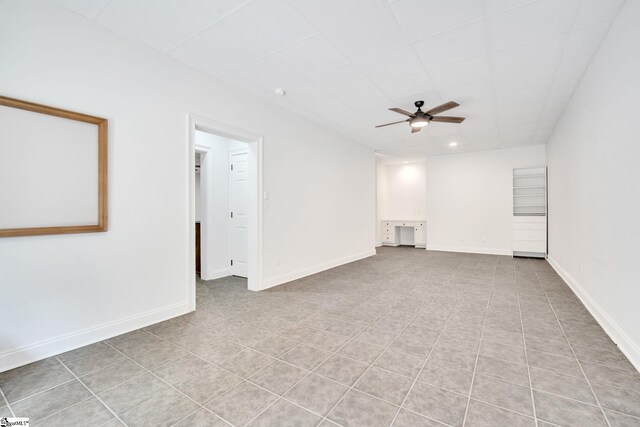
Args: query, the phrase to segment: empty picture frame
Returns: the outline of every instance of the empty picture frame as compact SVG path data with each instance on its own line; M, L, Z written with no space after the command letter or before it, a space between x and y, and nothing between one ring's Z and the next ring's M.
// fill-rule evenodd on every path
M107 119L0 96L0 237L98 232L107 231Z

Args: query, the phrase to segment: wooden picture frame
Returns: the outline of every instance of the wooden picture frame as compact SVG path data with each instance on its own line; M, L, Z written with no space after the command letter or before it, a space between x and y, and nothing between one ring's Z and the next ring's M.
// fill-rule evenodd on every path
M97 173L97 181L94 188L90 182L83 183L84 188L97 190L97 218L85 221L81 224L67 224L63 220L64 225L54 224L39 224L35 226L6 227L6 223L11 221L10 217L21 217L19 202L15 204L15 208L11 214L6 214L5 223L0 222L0 237L9 237L98 232L107 231L108 206L107 187L108 183L107 174L107 131L108 123L106 119L7 97L0 96L0 114L6 114L5 124L12 123L7 132L11 135L26 135L15 139L21 144L29 144L28 137L35 127L39 131L38 135L51 135L50 139L41 137L36 141L47 140L39 144L55 143L56 138L55 134L56 127L61 128L66 125L72 138L76 138L73 133L74 125L83 131L78 133L77 140L73 144L97 144L97 170L94 163L95 157L94 147L90 148L92 154L91 161L87 161L87 168L93 168L89 177L92 181ZM43 118L45 125L39 122L29 126L24 126L24 134L22 121L15 125L11 120L12 114L23 114L26 124L31 116L10 109L16 109L96 126L96 134L91 128L79 123L60 122ZM0 136L4 141L0 140L0 157L4 154L2 144L6 144L4 156L12 149L13 138L3 135L0 127ZM89 216L94 217L96 194L92 194L83 201L81 194L77 202L91 207ZM48 158L39 158L40 164L47 164L49 172L58 170L63 171L68 170L69 166L64 164L54 165L47 163ZM36 203L30 203L30 212L24 212L26 218L36 210L33 206L38 206L37 215L46 215L48 206L40 206ZM75 153L64 153L65 148L61 146L61 151L56 151L55 159L72 158ZM0 185L13 185L11 178L6 176L9 172L5 172L5 177L0 174ZM3 211L12 200L0 200L0 219L2 219ZM61 198L58 205L62 206L69 198L70 194L64 194L66 199ZM50 175L37 177L42 181L52 176ZM51 123L51 132L45 127L46 123ZM46 150L56 150L54 146L48 145ZM56 136L63 139L67 138L67 134ZM65 215L62 208L60 215ZM4 194L0 187L0 195ZM56 179L51 179L54 184ZM5 193L13 194L6 190ZM34 200L39 196L34 195ZM38 222L43 222L41 217ZM1 207L4 202L5 208ZM75 181L79 179L72 177ZM91 134L91 138L86 137Z

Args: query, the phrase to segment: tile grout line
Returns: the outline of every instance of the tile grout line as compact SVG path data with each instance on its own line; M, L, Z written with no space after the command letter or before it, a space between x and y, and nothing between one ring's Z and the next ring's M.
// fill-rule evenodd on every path
M393 341L387 345L384 349L376 358L354 382L349 389L335 405L331 408L327 414L328 415L339 405L346 396L369 370L382 355L411 324L422 311L426 303L432 298L428 297L417 312L412 317L402 330L398 333ZM390 423L394 422L397 415L402 408L403 399L402 405L391 404L398 407L396 414ZM430 354L431 354L437 343L437 338L436 341L425 359L424 365L427 361ZM378 399L386 402L385 400L375 396L372 396ZM438 339L444 329L444 325L438 337ZM410 389L406 394L405 399L409 395ZM361 390L357 389L356 390L361 392ZM415 381L417 381L417 375ZM418 374L419 377L420 372Z
M545 288L541 286L545 297L556 319L566 341L570 348L575 360L578 364L583 375L586 381L605 420L607 426L612 427L598 398L592 387L591 382L585 373L581 363L578 359L576 355L572 345L567 336L563 326L548 296L547 292ZM532 266L532 268L537 279L541 284L540 279L537 271L531 263L531 260L529 258L529 262Z
M176 387L166 381L153 372L142 365L132 358L128 356L124 353L110 344L111 343L104 343L113 349L113 350L118 352L130 360L144 370L149 374L150 374L167 385L171 388L175 390L180 394L184 396L201 407L189 414L190 415L194 413L198 410L202 408L206 410L230 425L232 424L218 415L208 410L205 406L194 400L194 399L187 395ZM153 397L125 411L126 412L132 409L134 409L153 399ZM174 361L178 359L178 358L171 360Z
M449 321L455 312L456 308L462 299L469 285L467 279L467 283L465 286L464 291L461 291L457 299L445 321L445 322L437 338L436 339L432 348L427 355L409 389L403 399L390 424L391 425L395 422L402 409L406 409L404 407L406 401L411 393L430 357L436 347L438 343L440 338L444 332Z
M282 355L275 357L255 349L247 346L236 341L230 340L226 338L222 338L233 342L246 349L262 354L286 364L287 364L293 367L307 371L307 374L297 382L281 396L251 381L248 377L242 379L248 382L272 394L273 394L279 398L257 415L251 420L249 422L258 417L261 413L266 411L270 407L274 405L279 400L284 400L289 402L303 409L308 412L315 414L315 412L296 403L283 396L286 394L300 382L304 380L309 374L314 374L337 384L344 386L346 385L316 372L312 371L308 371L305 369L292 364L286 361L279 359ZM305 342L298 341L281 335L277 335L277 333L269 333L271 335L288 339L292 340L300 345L304 345L320 349L330 354L317 365L316 368L323 364L327 360L335 355L360 363L364 363L360 361L340 354L339 355L338 351L355 339L359 335L372 324L376 322L379 318L383 316L390 311L393 305L388 305L386 310L368 324L361 330L357 333L351 336L347 341L334 351L332 352ZM297 325L309 328L320 332L331 333L324 330L321 330L300 322L324 310L324 308L318 310L296 322L292 322L292 324L287 326L287 328L292 326ZM393 341L383 348L383 350L378 358L375 359L363 373L362 376L366 372L389 347L393 342ZM396 338L408 327L411 322L421 311L423 307L422 306L420 311L419 309L413 317L408 322L406 326L397 334ZM223 367L219 365L229 359L235 356L238 353L235 353L219 363L214 365L232 374L232 372L227 370ZM357 390L372 397L394 406L399 406L393 403L392 403L363 391ZM152 332L145 330L145 332L165 341L169 342L173 344L174 343ZM193 326L206 332L210 332L209 331L196 325L189 324L189 323L178 320L179 322L187 324ZM259 369L251 374L252 375L262 370L274 362L272 362ZM356 306L356 308L366 304L373 298L369 298L368 300ZM319 422L326 420L335 424L338 424L328 419L327 420L326 416L319 415L324 419ZM212 400L216 399L230 391L229 389L223 393ZM184 350L188 352L197 357L201 358L187 349ZM353 386L342 396L344 397L353 387ZM397 350L406 354L413 355L413 354L404 352L401 350ZM293 348L282 354L283 355L293 350ZM415 413L426 418L430 418L421 414ZM275 332L281 331L286 328L282 328ZM425 304L430 298L430 297L425 300ZM373 344L363 342L364 344L368 344L373 345ZM332 334L335 335L342 336L337 334ZM381 345L376 347L382 347ZM335 408L331 408L332 411ZM326 414L328 415L331 411ZM268 333L270 332L264 331Z
M8 408L12 416L14 417L16 416L4 393L2 389L2 387L0 387L0 395L5 403L7 408Z
M338 352L344 347L348 344L352 342L357 336L383 316L390 311L392 306L388 306L380 315L375 318L370 322L360 331L356 334L350 337L347 341L332 352L328 352L331 353L317 365L314 369L316 369L321 366L329 359L334 356L342 356ZM334 405L324 416L321 416L321 420L319 421L318 425L325 421L329 421L335 424L340 425L339 424L327 419L327 417L335 407ZM318 374L313 371L309 371L306 375L297 382L283 394L283 396L296 386L299 383L309 376L312 373ZM257 418L263 413L276 403L279 400L277 400L262 411L249 421L246 425L247 425ZM293 324L300 324L301 321L323 310L325 310L321 309L308 316L305 317L299 321ZM350 387L341 398L338 403L351 391ZM373 298L370 298L361 304L357 304L356 308L365 304ZM344 384L338 382L339 384L344 385ZM304 408L305 410L309 411L308 409ZM357 361L361 364L362 362ZM315 329L314 327L310 329ZM320 376L324 378L321 374Z
M79 379L77 375L70 370L57 356L56 359L79 383L94 397L120 422L124 425L127 426L119 416L109 406L105 404L103 400L94 393L83 381ZM70 406L66 408L63 409L68 409ZM70 405L73 406L75 405Z
M489 293L487 303L485 308L484 313L480 337L479 340L479 347L476 356L471 382L469 389L469 393L462 423L463 427L466 423L467 418L471 400L472 393L477 372L477 366L480 354L480 352L484 335L484 330L486 325L486 321L489 307L493 293L493 283L495 280L495 276L497 267L495 267L493 273L491 284L489 288Z
M325 377L322 375L309 370L304 369L299 367L280 359L283 355L302 345L308 346L314 348L318 348L323 351L327 351L320 347L303 341L299 341L277 334L281 331L287 327L281 328L275 331L271 330L266 330L254 325L246 324L245 325L256 329L257 330L263 331L266 335L264 339L268 337L278 337L292 341L296 345L291 349L278 356L274 356L270 354L264 353L249 346L225 337L218 336L209 330L197 325L192 324L185 321L181 319L176 319L179 323L187 325L192 326L197 329L204 331L216 337L216 339L222 339L226 341L232 342L237 345L244 350L249 350L258 353L263 354L273 359L269 364L259 369L251 374L252 375L260 371L270 365L276 360L282 363L289 365L307 372L307 374L299 381L292 386L293 389L298 383L306 378L312 373L334 383L343 385L341 383L336 381L330 378ZM320 305L321 308L314 311L310 314L296 321L288 321L292 323L286 326L289 327L296 325L303 326L307 328L328 334L340 336L348 340L345 343L334 351L333 352L329 351L329 356L319 363L316 367L320 366L324 362L333 355L336 355L347 359L354 360L360 363L363 363L359 361L361 360L353 359L351 357L336 353L343 347L354 341L360 342L356 338L362 334L362 332L379 318L383 316L387 313L392 309L393 305L388 305L384 307L385 311L379 316L371 322L365 327L361 329L356 333L350 336L339 334L335 334L331 331L315 326L303 323L302 323L305 319L309 319L309 317L314 316L322 312L327 309L327 306ZM240 383L228 390L213 399L214 400L234 389L243 382L246 382L266 391L276 397L276 401L275 403L279 400L284 400L289 402L309 412L313 413L317 415L315 412L287 399L287 398L262 387L257 384L253 383L249 378L242 378ZM204 360L202 356L194 353L171 340L155 334L146 330L143 327L140 331L145 333L151 336L157 337L158 339L185 350L185 352L194 356L201 360ZM124 355L125 359L119 361L103 367L90 371L83 375L83 377L90 374L106 369L111 366L120 363L124 362L126 360L132 360L136 365L141 366L130 357L131 356ZM210 369L214 367L218 367L231 374L236 375L231 372L220 366L219 365L230 358L234 357L236 353L217 363L209 362L207 359L206 363L212 365L205 369ZM557 396L565 399L580 402L589 405L599 407L602 411L603 409L601 405L586 402L582 402L578 400L559 395L552 393L546 392L542 390L545 393ZM521 325L523 325L523 318L522 305L520 299L522 295L520 291L520 287L515 287L518 292L518 303L521 321ZM178 357L169 361L152 368L155 370L160 367L170 364L177 361L186 356L186 354L184 356ZM364 394L381 401L385 402L394 406L398 406L396 404L392 403L363 391L359 390L358 391ZM154 373L149 369L143 367L144 373L134 377L128 379L125 383L147 373ZM359 307L370 303L374 303L375 297L368 299L364 302L355 307ZM369 370L380 356L371 363L369 365L365 371L358 379L359 380ZM349 322L348 318L347 320L339 318L333 325L341 323L347 323ZM526 364L528 370L530 387L533 391L533 387L531 385L531 375L527 360ZM419 413L412 411L401 406L399 410L403 409L421 416L422 417L429 418ZM400 349L392 349L395 351L401 352L401 353L415 356L415 353L409 353L404 351ZM406 378L404 375L393 372L381 367L376 367L382 370L396 374ZM591 363L598 364L598 365L616 368L615 366L610 366L606 364L598 362L588 362ZM460 298L463 298L465 292L471 289L468 282L465 289ZM310 298L305 301L311 304L315 304L316 299ZM383 347L381 353L382 354L386 351L393 342ZM357 381L345 392L345 396L350 390L355 388ZM557 356L577 360L577 356L575 356L575 352L573 352L574 356L573 358L564 356L557 355ZM28 398L32 397L43 392L39 392L20 400L21 401ZM547 302L551 303L545 289L543 287L543 291L547 297ZM335 423L327 418L320 415L322 418L328 422ZM519 414L519 412L504 408L502 408L508 411ZM403 331L410 326L411 320L402 330ZM57 385L51 388L54 388L67 383L74 380L70 380L70 381ZM395 334L395 339L397 339L402 332ZM63 410L76 405L84 401L82 401L63 409ZM418 313L423 310L426 303L423 304ZM64 362L60 361L59 362L64 365L67 370L69 369ZM433 387L438 388L449 391L447 389L440 387L434 385ZM501 408L500 406L485 402L490 405L496 407ZM218 418L223 419L212 411L208 410L210 412L214 414ZM111 389L119 386L123 384L123 383L117 385L110 388ZM619 411L612 411L614 412L618 412L622 414L629 415ZM188 417L194 413L186 415L183 419ZM556 320L560 321L556 312ZM580 370L585 378L584 371ZM79 377L75 376L78 380L82 381ZM56 412L53 414L47 415L47 417L54 415ZM563 329L563 331L566 340L566 334ZM525 414L520 414L528 417L531 417ZM199 408L193 412L196 412L201 409ZM539 368L547 371L549 370L543 368ZM415 314L412 318L412 320L415 319ZM364 344L368 344L373 345L369 343L364 342ZM194 377L190 377L192 378L185 380L188 381ZM274 318L279 318L278 316L274 316ZM3 395L3 396L6 401L6 396ZM503 360L504 359L496 358L499 360ZM495 273L495 265L494 267L494 275ZM278 306L274 303L274 307ZM351 322L355 322L358 320L354 320ZM119 353L123 354L123 353L118 350ZM552 372L556 373L558 372L550 371L548 372ZM288 390L283 394L285 394L290 390ZM178 423L182 421L182 419L178 421ZM430 299L425 299L426 302ZM485 318L487 314L485 311ZM525 346L525 353L526 351L526 344ZM9 406L8 401L7 402L7 406ZM397 304L398 300L394 303ZM226 318L223 315L222 318ZM112 347L109 343L109 347ZM376 347L382 347L376 345ZM553 352L548 354L554 354ZM416 384L415 380L413 384ZM428 384L428 382L422 381ZM341 400L345 398L343 396ZM537 417L535 417L537 423ZM480 400L478 399L472 399L475 400ZM478 357L476 355L476 360ZM75 358L71 360L76 360ZM537 271L535 274L537 275ZM243 311L247 311L246 309ZM250 311L255 309L251 309ZM1 388L0 392L2 392ZM51 389L47 389L46 391Z
M527 367L527 372L529 385L529 389L531 398L533 413L534 421L536 427L538 426L538 422L536 410L535 401L533 390L533 386L531 378L530 365L529 367L527 348L526 343L526 339L522 309L520 297L520 290L518 284L518 274L514 265L514 273L516 284L516 293L518 304L518 308L520 319L521 324L525 358L525 363ZM537 276L538 286L542 287Z
M250 376L241 380L255 386L276 397L276 400L284 400L304 410L320 417L324 417L320 414L293 401L283 395L280 395L250 380ZM344 387L348 387L347 385L323 375L292 364L286 361L276 358L272 362L251 374L252 375L260 371L273 363L273 362L277 361L305 371L308 373L299 382L303 380L309 374L313 374L333 383ZM530 418L530 415L524 414L487 402L477 399L473 400L478 400L486 404ZM367 395L378 400L380 400L393 406L398 407L398 405L364 391L358 389L357 391ZM425 381L419 380L435 388L465 397L459 393L440 387L441 386L431 384ZM228 390L227 390L208 402L209 403L227 394L242 383L238 383ZM407 408L400 408L424 418L434 420L430 417ZM410 380L411 378L386 369L378 366L375 367L377 368L393 374L399 375ZM211 368L204 369L208 370L213 367L217 367L231 374L236 375L219 365L208 362L212 364ZM336 353L333 354L352 360L359 363L364 363L359 361ZM235 356L238 353L232 355L220 362L221 363ZM274 357L268 354L255 350L254 351L270 357ZM414 354L402 352L401 350L394 350L408 355L417 356ZM333 421L325 418L326 420L336 425L341 425ZM176 359L159 366L163 366L179 359ZM196 376L193 376L183 382L183 383L188 381ZM309 345L301 342L297 347L300 345ZM192 355L201 359L203 359L193 353ZM449 424L438 421L440 423L449 426ZM324 360L318 364L319 367L324 361ZM251 348L247 348L245 349L254 350ZM294 388L298 383L291 387ZM153 334L153 333L146 331L148 333ZM192 414L191 412L187 417ZM285 394L289 391L288 389ZM118 387L115 386L111 388ZM273 402L274 404L278 402ZM162 338L158 336L158 338ZM294 350L292 349L288 351Z
M260 415L280 400L285 400L301 408L308 412L316 414L314 412L295 403L285 398L283 395L287 393L310 374L315 372L309 371L304 376L281 395L279 395L249 380L249 377L245 378L240 377L237 375L221 366L219 365L230 359L238 354L238 352L217 363L214 363L207 361L208 363L212 363L212 365L221 369L235 376L236 376L242 380L254 385L278 397L278 398L252 419L248 422L251 422ZM277 360L281 362L296 368L301 369L301 368L272 356L254 349L250 347L240 343L236 341L231 340L227 338L221 338L232 342L238 345L244 349L240 351L248 350L256 352L264 355L274 359L272 362L264 366L256 371L249 374L252 375L260 371L268 366ZM349 338L344 344L343 344L333 352L324 350L319 347L315 347L311 345L311 347L318 348L330 354L319 363L316 367L321 365L327 360L333 356L336 355L339 350L353 340L359 333ZM189 350L176 344L158 335L143 328L145 333L156 337L166 342L168 342L181 348L185 351L201 359L202 358ZM307 326L299 323L303 320L325 309L324 308L315 311L311 314L302 318L302 319L287 326L290 327L297 324L303 326ZM369 323L365 328L372 324L379 318L388 312L391 308L387 308L385 311ZM178 319L179 322L193 326L203 331L211 333L211 332L207 330L196 325L189 324ZM225 394L236 387L235 386L230 389L222 393L209 401L208 403L212 401ZM289 339L289 338L279 335L263 331L271 335ZM210 412L222 419L226 422L229 422L206 408ZM367 303L371 298L368 300L356 306L358 307ZM309 344L293 340L291 340L300 344L304 344L309 346ZM177 358L168 363L172 362L180 358ZM308 328L312 329L317 330L317 329L310 327ZM327 332L325 331L319 331L322 332ZM281 330L285 328L279 329ZM107 345L111 345L107 343ZM288 350L290 351L294 349Z

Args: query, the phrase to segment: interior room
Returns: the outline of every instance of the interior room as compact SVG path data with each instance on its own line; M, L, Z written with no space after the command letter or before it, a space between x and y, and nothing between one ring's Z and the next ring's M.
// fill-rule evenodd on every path
M640 287L638 281L640 182L640 131L634 126L640 98L640 0L84 0L0 0L0 425L245 426L640 427Z

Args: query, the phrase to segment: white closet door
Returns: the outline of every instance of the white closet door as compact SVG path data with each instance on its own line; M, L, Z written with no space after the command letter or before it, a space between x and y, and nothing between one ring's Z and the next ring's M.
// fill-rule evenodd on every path
M231 214L230 225L230 236L231 274L236 276L247 277L248 271L247 263L248 259L248 211L247 188L248 182L247 177L248 157L248 153L246 152L236 152L230 153L230 178L229 183L230 187L229 198Z

